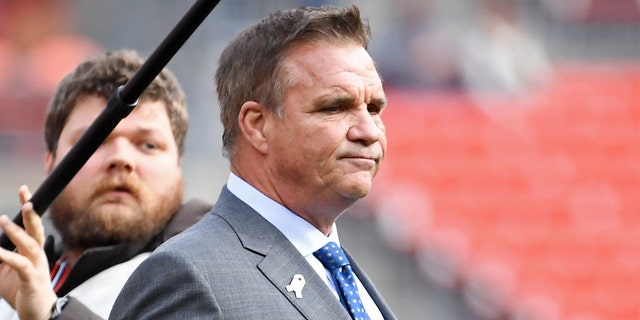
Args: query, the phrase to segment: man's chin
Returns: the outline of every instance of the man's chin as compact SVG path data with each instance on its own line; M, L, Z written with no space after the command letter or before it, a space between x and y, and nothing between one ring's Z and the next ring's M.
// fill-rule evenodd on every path
M98 225L102 225L102 228L108 233L113 231L120 232L127 232L128 229L133 230L137 224L141 223L140 219L143 219L144 215L139 208L133 208L130 206L122 204L103 204L98 211L93 211L91 220Z
M357 200L366 196L369 192L371 188L372 182L370 175L367 177L359 177L359 179L349 179L344 186L343 191L344 189L343 196L350 199Z

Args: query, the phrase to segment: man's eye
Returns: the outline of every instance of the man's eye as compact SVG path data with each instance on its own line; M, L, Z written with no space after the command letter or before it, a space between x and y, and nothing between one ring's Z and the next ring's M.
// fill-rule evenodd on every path
M381 109L381 108L376 105L372 104L368 104L367 107L368 112L372 114L376 114L380 113Z
M337 113L341 111L341 108L339 107L329 107L321 109L321 112L328 113Z
M149 150L153 150L157 149L157 145L153 143L149 142L144 142L142 145L143 149Z

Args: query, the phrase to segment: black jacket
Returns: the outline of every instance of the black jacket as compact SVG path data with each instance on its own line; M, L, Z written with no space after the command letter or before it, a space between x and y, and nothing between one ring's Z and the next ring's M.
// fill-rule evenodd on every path
M154 236L143 240L110 246L92 248L85 251L70 271L65 281L56 294L62 297L81 284L97 274L111 267L131 259L141 253L152 251L172 236L184 230L195 223L207 212L211 209L212 205L198 199L193 199L183 204L178 211L160 232ZM71 297L58 319L62 320L69 319L102 319L77 300ZM56 236L50 235L46 240L45 249L50 266L54 265L63 252L63 246L56 243Z

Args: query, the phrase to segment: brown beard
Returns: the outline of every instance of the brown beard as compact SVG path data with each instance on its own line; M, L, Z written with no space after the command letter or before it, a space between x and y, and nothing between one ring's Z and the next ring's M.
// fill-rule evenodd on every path
M181 204L183 192L183 184L180 178L172 188L167 188L166 193L161 195L152 194L144 183L128 175L111 175L104 179L98 181L89 188L88 192L80 194L73 194L63 191L51 206L50 215L53 223L60 233L67 249L74 250L85 250L92 247L112 245L124 242L148 238L159 232L178 209ZM116 201L106 196L107 192L116 190L125 191L133 197L127 201ZM118 212L112 210L123 211L129 211L124 220ZM115 214L119 219L114 218Z

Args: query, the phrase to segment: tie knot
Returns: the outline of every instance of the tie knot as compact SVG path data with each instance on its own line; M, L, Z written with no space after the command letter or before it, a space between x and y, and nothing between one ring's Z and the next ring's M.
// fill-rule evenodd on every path
M334 242L330 242L315 252L314 251L314 256L322 263L325 268L332 270L338 269L344 266L349 264L349 262L341 247Z

